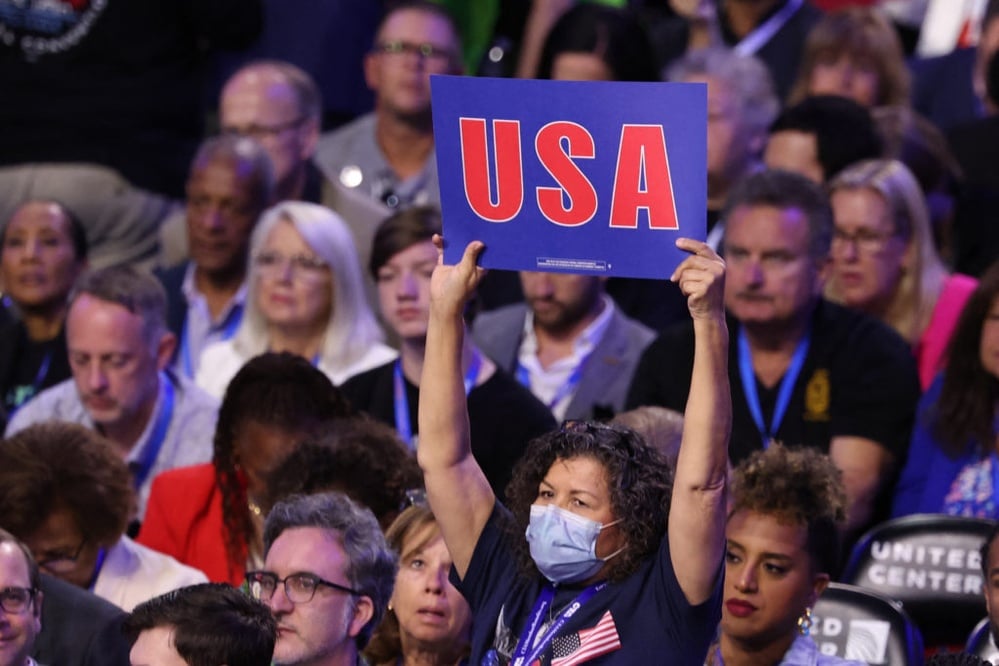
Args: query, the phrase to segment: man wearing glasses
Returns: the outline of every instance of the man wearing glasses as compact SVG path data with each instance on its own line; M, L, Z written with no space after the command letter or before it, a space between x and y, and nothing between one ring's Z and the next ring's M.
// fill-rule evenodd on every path
M293 497L274 506L267 518L264 529L265 555L264 569L247 573L247 583L253 596L268 605L277 622L277 637L273 659L273 665L353 666L385 611L393 588L397 566L396 557L389 547L373 514L338 492Z
M365 80L375 94L374 111L335 131L321 137L315 158L316 163L331 181L380 201L390 209L427 204L440 205L431 115L430 74L462 74L459 34L452 18L441 6L429 2L415 1L400 3L385 16L377 33L375 45L365 60Z
M35 639L41 630L42 594L39 589L39 574L28 549L8 532L0 529L0 666L36 666L36 662L29 655L34 645Z

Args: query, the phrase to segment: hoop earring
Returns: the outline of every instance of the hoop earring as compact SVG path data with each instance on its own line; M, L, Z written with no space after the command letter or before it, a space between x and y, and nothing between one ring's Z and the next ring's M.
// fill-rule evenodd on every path
M803 636L809 636L813 624L812 617L812 608L807 606L804 612L798 619L797 624L799 634Z

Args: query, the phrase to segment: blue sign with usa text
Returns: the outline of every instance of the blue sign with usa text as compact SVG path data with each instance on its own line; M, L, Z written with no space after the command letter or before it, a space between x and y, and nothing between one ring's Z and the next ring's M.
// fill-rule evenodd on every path
M548 271L665 279L687 254L673 246L677 236L705 239L706 213L706 88L704 84L553 81L436 76L431 78L434 129L445 237L445 262L456 263L470 240L482 240L487 246L480 263L487 268Z

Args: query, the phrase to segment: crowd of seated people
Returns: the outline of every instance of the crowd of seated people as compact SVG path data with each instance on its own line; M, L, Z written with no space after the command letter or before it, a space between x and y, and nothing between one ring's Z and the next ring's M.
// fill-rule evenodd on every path
M64 18L46 24L42 3L0 2L0 80L19 99L0 112L10 130L0 144L0 598L0 666L103 664L657 664L666 653L679 664L847 664L809 636L812 609L862 533L890 518L926 513L999 520L999 238L988 231L999 204L999 182L989 171L999 115L999 0L980 3L978 51L954 54L965 68L939 82L945 64L909 54L910 41L878 0L830 10L814 0L529 1L487 4L493 15L454 17L443 0L384 0L357 14L333 0L309 23L288 2L211 0L188 12L158 0L131 11L123 1L57 2ZM523 42L520 76L581 81L675 82L705 86L707 104L705 237L676 240L687 256L661 281L533 271L484 273L477 240L445 263L440 181L432 117L431 75L474 75L511 51L483 49L490 19L496 36ZM950 114L925 92L933 85L962 105ZM988 611L993 576L990 538L982 557ZM343 57L333 74L322 44Z

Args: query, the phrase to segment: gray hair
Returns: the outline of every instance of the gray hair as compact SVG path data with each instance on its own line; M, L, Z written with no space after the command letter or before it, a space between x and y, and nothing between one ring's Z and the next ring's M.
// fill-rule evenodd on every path
M689 52L667 70L666 79L672 81L681 81L694 77L708 77L716 79L732 92L739 108L738 115L745 128L752 134L765 134L777 116L780 108L770 73L761 60L751 55L740 55L726 48L710 47Z
M727 200L722 215L723 220L729 218L733 210L741 206L772 206L779 209L797 208L805 214L809 229L809 254L815 261L823 261L828 257L832 238L833 213L827 196L820 186L809 179L796 173L774 169L769 169L749 174L738 183Z
M246 181L250 187L250 192L259 211L270 204L274 196L275 180L273 166L267 153L261 145L251 138L232 134L224 134L206 139L200 145L191 163L189 174L192 175L208 165L217 162L232 164L238 177Z
M251 237L250 258L258 255L272 230L282 221L289 221L313 251L328 264L333 274L333 289L331 313L320 352L322 366L341 368L363 355L370 346L383 341L384 335L366 299L358 256L350 231L346 224L336 213L320 205L298 201L285 201L265 211ZM245 314L234 340L235 347L248 358L267 351L268 340L265 321L257 303L259 271L251 260Z
M355 639L360 650L366 645L374 629L381 621L392 593L397 570L397 556L389 546L375 517L370 510L357 504L342 493L331 492L308 495L294 495L277 503L268 514L264 528L265 557L277 538L286 530L294 528L317 528L336 532L348 561L346 571L351 587L371 599L374 611L372 617Z
M100 300L119 305L142 319L144 340L151 348L155 348L166 331L166 293L160 282L150 274L134 267L125 265L120 265L87 272L78 279L69 297L70 308L81 295L88 295Z

